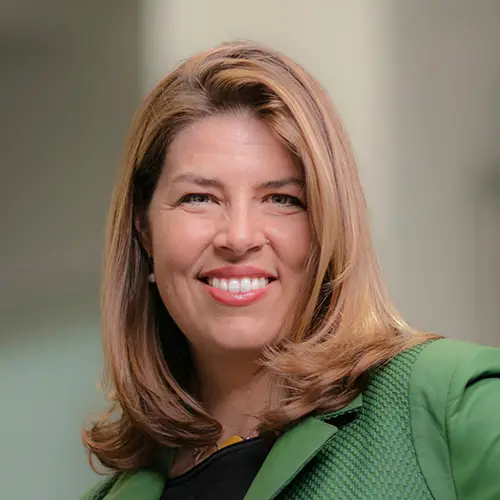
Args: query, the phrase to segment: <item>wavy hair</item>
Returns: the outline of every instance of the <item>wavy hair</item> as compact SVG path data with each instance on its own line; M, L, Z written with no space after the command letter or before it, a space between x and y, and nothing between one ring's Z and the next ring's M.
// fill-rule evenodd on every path
M304 171L308 212L313 242L307 266L306 286L289 334L263 353L263 363L272 375L276 396L274 403L260 418L262 430L278 433L307 415L331 412L348 403L360 392L368 374L411 345L422 341L428 336L411 331L396 311L386 293L372 245L364 196L350 144L338 115L321 85L290 58L254 43L231 42L194 56L182 63L160 82L139 108L132 124L122 170L116 183L109 214L102 292L103 341L106 366L105 382L110 402L110 409L82 433L91 461L95 457L107 470L124 471L150 465L160 447L198 447L213 444L221 434L220 424L207 413L187 386L192 368L187 342L166 310L155 287L147 283L152 264L135 228L135 220L145 221L148 207L172 140L186 126L205 117L243 111L264 121L284 143Z

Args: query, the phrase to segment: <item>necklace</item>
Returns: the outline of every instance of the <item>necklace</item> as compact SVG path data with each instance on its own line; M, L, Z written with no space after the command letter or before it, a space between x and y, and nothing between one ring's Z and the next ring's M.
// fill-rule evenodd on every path
M194 448L193 451L193 466L200 462L205 458L207 458L214 453L230 445L249 440L253 436L251 434L244 438L240 436L236 435L229 438L222 443L220 447L216 443L212 448L208 447Z

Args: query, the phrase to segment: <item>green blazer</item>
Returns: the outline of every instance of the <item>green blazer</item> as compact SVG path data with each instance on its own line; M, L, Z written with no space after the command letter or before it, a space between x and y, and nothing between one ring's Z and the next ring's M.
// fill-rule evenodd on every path
M500 500L500 350L452 340L443 339L429 342L403 352L372 376L364 392L346 407L328 415L306 418L278 439L246 495L244 500L265 500L274 498L303 500L330 499L364 499L453 500L457 499ZM144 470L116 475L103 481L84 496L81 500L159 500L166 480L165 476L173 451L165 450L163 471Z

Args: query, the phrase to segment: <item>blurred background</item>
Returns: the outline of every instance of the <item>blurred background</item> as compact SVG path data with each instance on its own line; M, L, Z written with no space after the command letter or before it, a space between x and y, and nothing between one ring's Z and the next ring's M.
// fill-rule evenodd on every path
M101 366L98 295L104 224L113 181L122 154L124 138L133 112L147 91L180 60L200 50L234 38L254 39L286 52L321 80L337 106L352 137L368 200L374 237L385 276L395 301L412 325L452 337L500 346L500 2L496 0L261 0L244 1L224 0L85 0L3 0L0 4L0 104L2 123L0 138L0 213L2 218L0 292L0 500L66 500L78 497L97 477L89 470L80 440L80 426L89 411L100 409L103 400L96 388Z

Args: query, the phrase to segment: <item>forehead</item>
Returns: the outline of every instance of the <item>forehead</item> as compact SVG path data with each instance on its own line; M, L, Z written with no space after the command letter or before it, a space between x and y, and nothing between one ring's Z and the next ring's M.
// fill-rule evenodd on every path
M166 156L165 173L168 179L186 172L202 175L232 178L254 178L258 180L294 175L301 176L301 169L283 143L264 122L253 117L243 116L224 115L201 119L181 131L171 143Z

